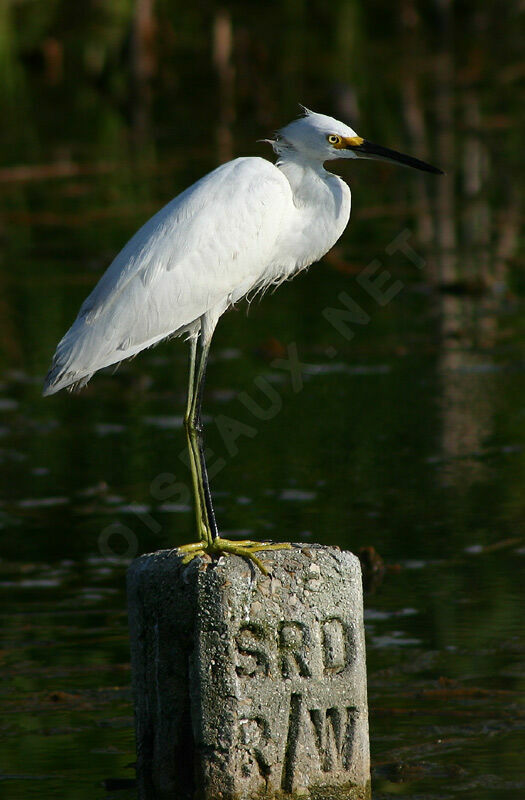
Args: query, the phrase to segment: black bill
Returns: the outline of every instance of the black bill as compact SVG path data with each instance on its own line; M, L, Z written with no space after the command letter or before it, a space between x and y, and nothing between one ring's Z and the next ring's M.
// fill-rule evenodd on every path
M401 153L383 146L364 140L362 144L349 147L351 148L362 158L377 159L399 164L435 174L445 174L442 170L416 158Z

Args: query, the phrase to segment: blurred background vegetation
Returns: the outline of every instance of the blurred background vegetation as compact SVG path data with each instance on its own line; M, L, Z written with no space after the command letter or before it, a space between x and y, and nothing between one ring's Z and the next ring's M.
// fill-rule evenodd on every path
M8 800L43 794L33 774L47 775L45 797L93 798L92 781L122 770L133 758L122 575L129 555L194 539L193 518L185 489L162 498L152 488L159 474L172 473L183 488L188 481L181 424L186 382L186 347L169 341L109 374L99 374L80 395L40 399L40 386L55 347L98 277L132 233L160 206L215 165L236 155L273 155L262 140L299 113L299 104L343 119L367 138L433 162L447 171L442 179L367 161L333 166L353 187L353 210L349 229L322 263L245 313L226 314L216 331L205 400L210 463L227 463L212 479L220 526L232 535L310 539L362 551L380 586L367 600L372 734L377 796L454 796L459 785L465 800L491 800L520 794L517 691L523 685L522 566L525 530L525 295L522 197L525 66L523 4L517 0L405 0L188 3L169 0L0 0L0 586L7 646L1 653L6 670L3 770L15 776L4 784ZM355 279L375 257L405 288L384 308L374 303ZM348 292L372 318L348 342L325 320L323 309L340 306L339 293ZM278 389L283 409L272 420L255 422L238 398L243 390L264 405L254 382L261 374ZM304 390L295 393L286 372L271 366L293 343L303 364ZM216 423L221 414L250 427L231 454ZM424 267L386 248L404 230ZM114 522L117 531L110 548L103 532ZM449 751L441 745L443 732L457 743ZM398 768L403 759L418 765L415 772ZM74 765L80 751L90 755L82 765Z
M442 0L363 3L351 0L301 2L183 3L172 0L81 0L77 2L2 0L0 7L1 104L5 121L0 130L1 159L5 166L28 165L26 171L2 172L2 181L29 179L32 164L37 178L46 164L48 177L75 169L104 171L114 196L102 198L107 213L109 203L122 204L121 188L130 202L137 201L143 180L130 187L122 168L123 162L151 170L153 162L166 173L166 152L186 164L187 178L192 177L192 158L212 165L242 151L255 150L254 140L296 115L299 102L346 119L373 140L410 148L419 157L431 156L447 169L450 179L434 184L429 197L423 177L398 186L400 178L393 178L387 200L413 205L420 240L444 250L429 272L430 280L449 282L462 278L492 284L505 278L505 264L515 255L518 206L516 171L521 165L524 66L522 57L523 27L519 1L456 2ZM19 211L32 207L27 185L21 185L13 202ZM491 207L490 198L499 204L496 212Z

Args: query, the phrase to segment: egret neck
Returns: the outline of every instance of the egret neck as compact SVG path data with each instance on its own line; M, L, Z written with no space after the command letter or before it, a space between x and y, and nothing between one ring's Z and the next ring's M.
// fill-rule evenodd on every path
M349 186L339 177L327 171L319 159L308 158L288 146L280 155L276 165L290 183L295 211L279 235L279 246L291 256L290 275L320 259L339 239L349 220L351 204L351 194Z

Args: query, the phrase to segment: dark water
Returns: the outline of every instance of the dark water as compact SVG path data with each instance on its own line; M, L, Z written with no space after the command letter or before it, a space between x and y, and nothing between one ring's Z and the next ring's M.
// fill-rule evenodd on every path
M272 4L250 16L246 6L231 6L231 14L158 3L155 45L131 59L129 5L84 3L78 20L60 2L55 17L40 8L29 27L21 4L4 4L0 22L5 124L1 129L0 426L2 647L0 791L5 799L133 797L118 781L133 777L134 745L123 580L132 555L194 539L183 431L187 352L183 342L166 343L93 380L82 394L40 398L41 382L57 342L100 273L134 230L163 203L226 156L268 151L255 141L295 115L297 101L349 119L364 136L435 161L448 171L443 180L366 162L340 168L355 193L351 225L336 249L323 263L262 301L223 317L215 336L205 401L210 468L221 530L230 536L320 541L351 549L373 548L382 558L366 602L374 798L519 798L525 789L523 765L525 642L523 631L523 569L525 558L525 381L523 248L519 236L519 173L523 80L517 3L463 6L452 14L445 5L408 3L330 6L284 3L276 29ZM349 297L360 307L356 322L340 321ZM391 273L379 292L371 285L383 269Z

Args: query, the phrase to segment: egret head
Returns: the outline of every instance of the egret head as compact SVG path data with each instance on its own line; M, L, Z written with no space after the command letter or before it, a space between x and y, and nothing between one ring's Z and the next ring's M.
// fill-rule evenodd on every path
M441 170L420 160L379 145L375 145L357 134L354 130L344 123L331 117L304 109L304 116L300 117L278 131L276 140L271 143L277 153L284 156L288 152L295 152L307 160L321 162L343 158L362 158L388 161L432 173L443 174Z

